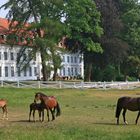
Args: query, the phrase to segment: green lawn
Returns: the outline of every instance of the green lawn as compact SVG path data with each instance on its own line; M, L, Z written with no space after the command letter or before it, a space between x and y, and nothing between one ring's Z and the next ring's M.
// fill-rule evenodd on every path
M122 119L122 114L120 117L120 126L116 125L115 113L115 109L117 100L120 96L140 96L140 90L104 90L106 91L90 89L86 90L68 89L26 89L4 88L0 88L0 98L7 99L8 103L9 120L7 121L0 120L0 140L133 140L140 140L140 119L138 125L134 125L135 119L137 115L137 112L132 112L128 111L126 115L129 125L124 125ZM62 115L54 120L56 121L47 122L47 116L44 123L36 122L37 123L29 122L28 123L29 105L34 99L34 95L36 91L41 91L48 95L52 95L56 96L59 102L62 111ZM36 117L38 120L38 115L36 112Z

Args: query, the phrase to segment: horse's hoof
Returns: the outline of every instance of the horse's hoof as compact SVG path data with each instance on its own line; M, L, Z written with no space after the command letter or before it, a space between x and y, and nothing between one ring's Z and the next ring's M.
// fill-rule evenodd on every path
M125 125L128 125L128 123L129 122L125 121Z

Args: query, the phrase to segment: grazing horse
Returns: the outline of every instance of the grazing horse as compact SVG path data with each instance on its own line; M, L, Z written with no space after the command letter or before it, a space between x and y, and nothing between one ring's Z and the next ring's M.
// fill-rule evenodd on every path
M1 118L5 119L5 117L8 121L8 116L7 105L7 101L3 99L0 99L0 106L2 109L3 113L3 117Z
M135 124L137 124L140 114L140 97L135 98L129 97L123 97L119 98L117 103L116 112L117 124L119 124L119 117L122 109L123 109L123 113L122 116L123 114L123 119L125 124L128 124L126 120L125 116L127 109L131 111L138 111L138 114L136 119Z
M61 113L60 107L55 97L53 96L48 96L40 92L39 92L35 94L35 99L34 100L35 102L39 100L40 100L42 105L44 106L47 111L48 121L50 121L49 118L49 109L51 112L52 116L52 120L55 120L55 113L54 115L55 111L56 108L57 113L56 111L56 116L59 116ZM44 115L43 113L43 117L44 119Z
M30 106L29 119L29 123L30 121L31 113L33 116L33 120L35 123L35 111L38 110L39 116L39 121L42 121L43 121L44 108L42 104L40 103L31 103ZM42 116L42 120L41 120L41 116ZM32 112L33 110L33 114Z

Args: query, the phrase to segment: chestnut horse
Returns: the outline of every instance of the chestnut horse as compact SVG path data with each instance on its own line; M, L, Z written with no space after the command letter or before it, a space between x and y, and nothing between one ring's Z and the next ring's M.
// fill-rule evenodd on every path
M47 111L48 121L50 121L49 116L49 109L52 115L52 120L55 120L55 113L54 115L55 111L56 108L57 113L56 111L56 116L60 116L61 112L60 107L58 102L54 96L48 96L40 92L39 92L35 94L35 99L34 100L35 102L39 100L40 100L42 105L44 106ZM43 122L44 120L44 113L43 115Z
M7 105L7 101L3 99L0 99L0 106L2 109L3 113L3 117L1 118L5 119L5 117L8 121L8 116Z
M29 123L30 121L31 113L33 116L33 120L35 123L35 111L38 110L39 117L39 121L42 121L43 121L44 108L45 109L41 103L31 103L30 106L29 119ZM41 120L41 116L42 116L42 120ZM32 114L32 112L33 112L33 113Z
M140 114L140 97L135 98L129 97L122 97L120 98L119 98L117 103L116 112L117 124L119 124L119 118L122 108L123 110L123 115L122 113L123 117L123 120L125 124L128 124L126 120L125 116L127 109L131 111L138 111L138 113L137 117L135 121L135 124L137 124Z

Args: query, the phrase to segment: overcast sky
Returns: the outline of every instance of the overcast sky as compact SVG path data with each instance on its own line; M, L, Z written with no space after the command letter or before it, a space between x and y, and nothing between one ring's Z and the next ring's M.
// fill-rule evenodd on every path
M6 14L7 14L8 10L1 9L0 12L0 17L1 17L5 18ZM1 6L8 1L6 0L0 0L0 6Z

